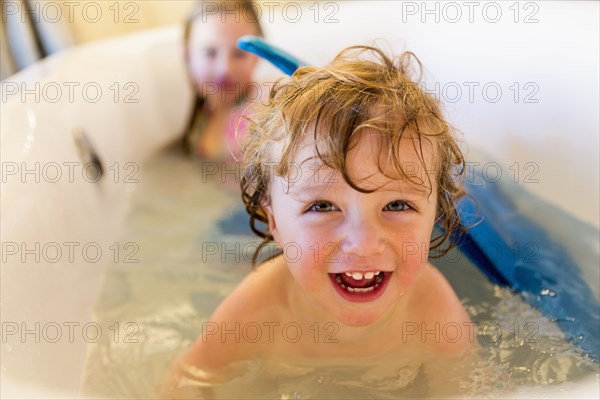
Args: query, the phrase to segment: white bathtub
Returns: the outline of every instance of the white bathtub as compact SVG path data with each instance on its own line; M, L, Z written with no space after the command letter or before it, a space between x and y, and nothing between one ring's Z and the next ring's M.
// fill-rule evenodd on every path
M1 153L2 169L1 216L2 220L1 315L2 319L1 398L78 398L86 347L97 327L88 324L116 241L121 246L120 228L138 175L135 168L157 150L177 138L184 127L192 99L181 58L179 27L173 27L71 49L2 82ZM537 2L537 24L516 23L507 17L494 24L475 16L474 22L448 22L449 14L442 14L439 24L419 10L421 2L380 2L367 6L359 1L322 9L318 24L304 7L304 17L296 22L275 11L265 30L271 41L314 63L324 63L341 48L384 36L396 49L401 40L420 57L430 75L440 82L439 89L429 86L445 99L448 116L463 133L467 147L480 148L511 169L527 188L591 224L598 226L599 180L598 3L588 2L563 4L555 2ZM87 135L104 167L104 178L93 184L95 170L86 165L73 140L74 129ZM574 392L570 390L567 397L599 398L599 383L592 379ZM258 77L274 76L274 69L262 65ZM491 90L500 87L504 94L495 102ZM561 391L555 388L544 397L561 397ZM31 90L23 99L15 88ZM103 251L99 261L94 261L96 248ZM323 13L338 20L327 24ZM103 334L111 334L110 327L101 327ZM365 16L380 13L376 21ZM98 86L103 94L95 101ZM503 3L504 16L511 12ZM462 98L456 99L457 90L462 90ZM491 91L485 94L480 90L485 86ZM56 87L63 91L57 100ZM475 88L470 99L469 87Z
M84 340L82 329L90 319L90 310L97 299L106 267L114 251L109 246L119 240L119 229L128 203L127 198L135 188L133 180L141 178L135 169L146 158L162 146L174 140L183 128L191 100L191 95L180 59L177 29L168 29L120 40L99 43L65 52L10 78L2 84L2 220L2 320L5 336L2 345L2 397L49 397L41 388L48 387L61 393L76 393L80 383L87 341L94 333L95 326L88 326ZM80 130L88 136L103 163L105 176L96 183L96 169L86 165L88 160L79 156L73 137L74 130ZM31 94L23 102L20 94L12 94L16 87L35 91L39 81L40 99ZM58 86L64 91L58 102L52 104L58 92L49 92ZM38 252L39 260L33 255L21 257L27 248ZM69 82L82 83L73 87L73 98L69 97ZM123 94L135 93L133 89L140 90L127 100L135 103L126 103ZM119 101L115 102L116 83L122 92ZM34 172L37 165L38 173L21 175L25 168ZM96 103L95 87L103 90ZM22 338L23 327L34 331ZM88 84L88 92L79 90ZM169 57L173 62L160 62ZM123 91L128 82L134 84ZM55 340L60 328L61 338ZM97 248L103 253L96 257Z

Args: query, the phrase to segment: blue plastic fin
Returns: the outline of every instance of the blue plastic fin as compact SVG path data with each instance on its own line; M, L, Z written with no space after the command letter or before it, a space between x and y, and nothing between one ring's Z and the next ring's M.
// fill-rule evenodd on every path
M600 361L600 309L596 299L576 262L562 244L553 239L548 231L519 211L514 203L502 190L502 185L495 182L486 182L480 172L476 171L475 181L480 183L466 182L466 189L469 196L457 205L459 214L464 225L469 227L465 235L452 237L456 244L471 261L493 282L509 288L522 295L526 301L541 312L544 316L557 323L569 341L582 349L593 361Z
M290 77L299 67L308 65L298 59L282 50L274 46L269 44L259 37L248 35L240 38L237 43L238 47L243 50L253 53L270 62Z

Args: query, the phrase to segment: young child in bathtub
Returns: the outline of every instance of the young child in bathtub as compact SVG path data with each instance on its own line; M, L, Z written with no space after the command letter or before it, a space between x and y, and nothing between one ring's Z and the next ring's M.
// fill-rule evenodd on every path
M263 36L256 5L250 0L222 0L220 1L198 1L184 26L184 47L186 66L196 94L194 105L182 142L185 153L204 159L230 161L239 157L240 149L239 142L247 127L247 121L242 116L249 106L248 98L256 100L259 96L258 87L251 79L258 60L256 56L237 48L237 40L244 35Z
M370 375L374 380L399 366L436 360L427 367L426 374L432 381L459 373L452 363L474 346L476 340L470 319L447 280L427 261L430 250L442 251L449 232L460 224L454 204L464 194L460 183L464 159L437 102L411 79L411 52L392 60L377 48L355 47L344 50L327 67L302 67L286 82L275 86L268 105L254 116L244 148L243 198L253 229L265 239L254 257L271 241L282 251L253 270L215 311L198 340L173 367L168 390L227 380L240 361L256 358L271 360L273 367L283 369L282 359L344 365L373 365ZM444 236L431 239L435 222L444 229Z

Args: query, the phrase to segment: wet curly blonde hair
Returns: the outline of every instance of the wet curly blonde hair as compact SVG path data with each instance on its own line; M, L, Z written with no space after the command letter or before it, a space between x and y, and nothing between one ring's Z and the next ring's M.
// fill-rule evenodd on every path
M278 176L289 178L291 164L301 143L308 133L313 135L316 154L324 166L338 171L349 186L363 193L374 192L360 187L347 176L346 157L366 128L379 133L382 138L380 152L387 152L387 163L393 167L394 173L418 185L426 187L431 196L433 184L437 184L437 223L442 232L431 241L430 250L436 250L438 257L447 253L452 246L447 239L462 226L455 203L465 194L461 179L465 169L465 160L455 137L455 131L443 117L439 102L420 87L422 68L420 61L408 51L392 59L378 48L367 46L352 46L340 52L331 63L323 67L301 67L290 78L276 83L271 89L268 101L261 110L252 116L249 130L245 139L241 182L242 198L250 218L250 228L263 240L254 253L252 262L255 266L262 249L275 239L269 231L265 207L270 204L270 186L274 172ZM399 157L399 146L403 137L410 137L421 165L427 171L423 150L424 140L436 146L436 183L426 182L408 174ZM272 150L275 143L283 144L281 157L274 168ZM278 254L270 254L270 259Z

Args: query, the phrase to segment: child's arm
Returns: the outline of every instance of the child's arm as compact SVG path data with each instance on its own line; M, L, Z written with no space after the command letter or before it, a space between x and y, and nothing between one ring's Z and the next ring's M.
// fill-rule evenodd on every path
M191 347L178 359L171 366L166 379L159 390L159 397L169 399L192 398L213 398L213 387L228 381L235 373L235 368L231 368L235 361L235 351L238 347L235 342L231 343L221 340L220 335L212 335L212 326L221 326L217 321L217 312L206 326L205 331L199 336ZM238 355L242 356L241 350Z
M161 396L166 398L179 397L183 394L192 393L196 396L201 394L203 390L226 382L239 373L243 361L259 356L266 348L264 340L254 341L245 340L243 334L246 324L260 325L263 321L274 318L271 306L276 302L273 294L271 276L272 274L259 268L248 275L240 284L219 306L209 320L204 325L205 329L186 353L172 365L165 383L161 389Z

